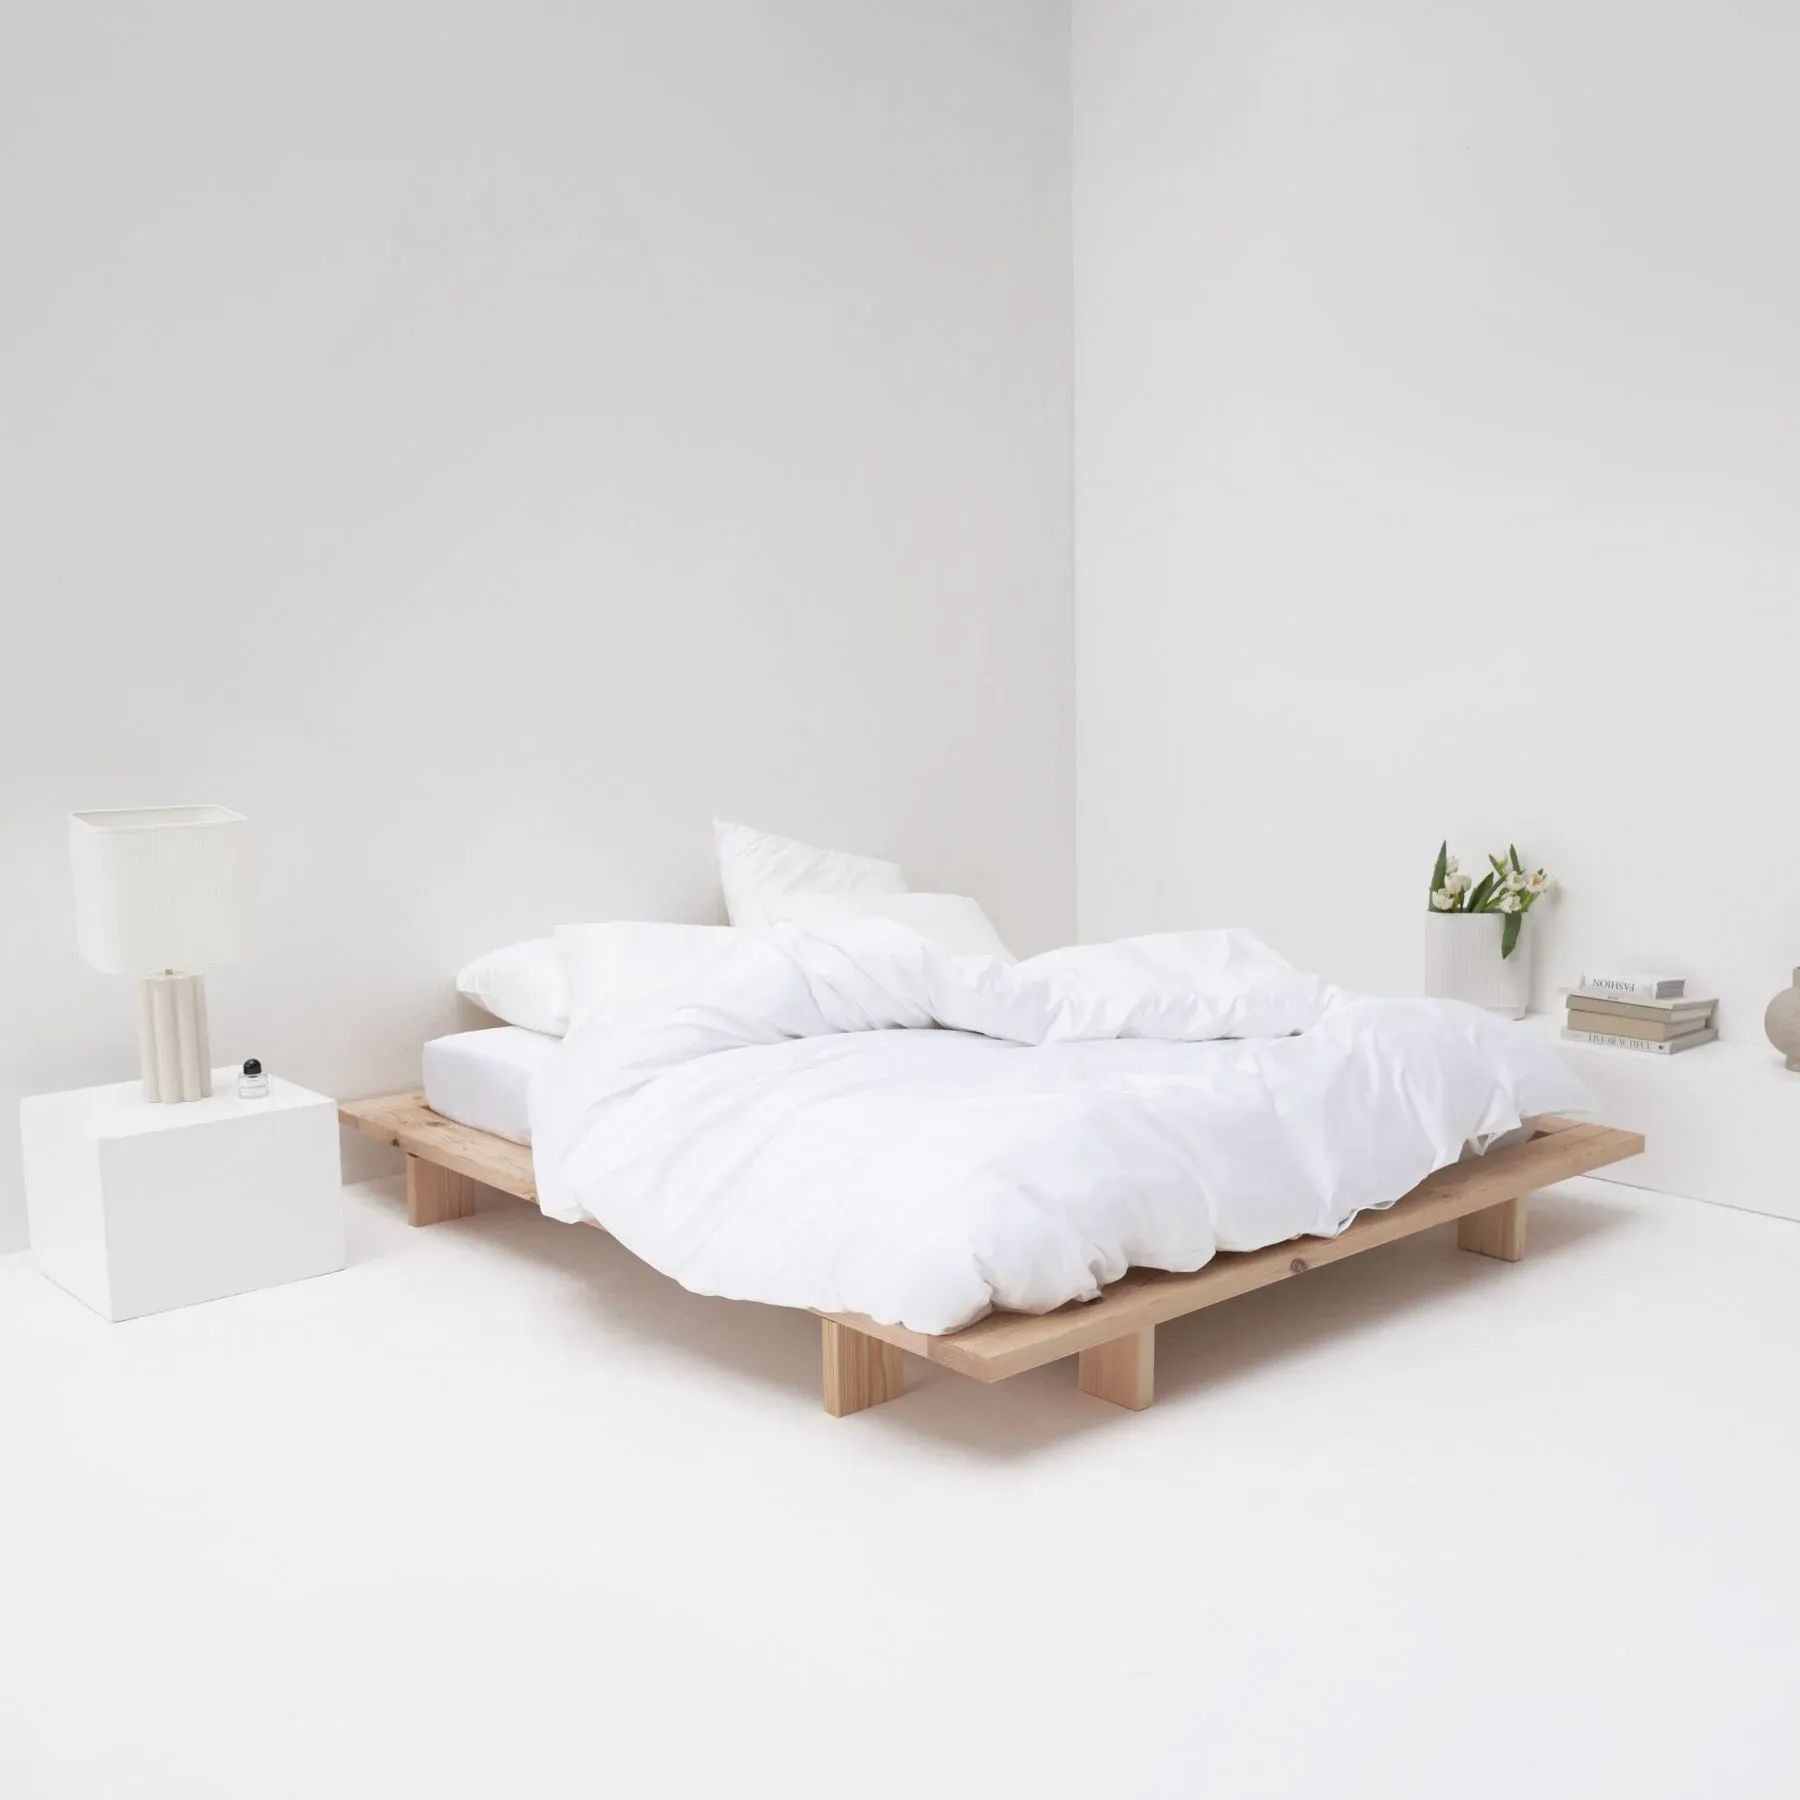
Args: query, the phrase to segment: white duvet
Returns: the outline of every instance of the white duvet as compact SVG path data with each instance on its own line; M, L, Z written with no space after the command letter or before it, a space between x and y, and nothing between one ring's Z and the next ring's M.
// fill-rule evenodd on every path
M823 936L788 926L734 937L688 978L577 1025L531 1087L530 1110L540 1205L554 1218L598 1221L643 1259L697 1292L871 1317L932 1334L958 1329L994 1308L1038 1312L1093 1295L1132 1266L1193 1271L1215 1254L1341 1231L1360 1210L1391 1204L1433 1170L1539 1113L1585 1108L1586 1090L1555 1056L1500 1019L1459 1002L1358 998L1293 968L1246 932L1192 932L1065 949L1018 963L943 955L904 927L875 919Z

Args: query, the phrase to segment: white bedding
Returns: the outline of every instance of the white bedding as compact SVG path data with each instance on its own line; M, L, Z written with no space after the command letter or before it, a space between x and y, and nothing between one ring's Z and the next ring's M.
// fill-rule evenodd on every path
M521 1144L530 1143L527 1091L532 1078L549 1060L561 1040L556 1036L511 1025L452 1034L425 1043L421 1056L423 1089L430 1108L446 1117Z
M1198 932L1062 950L1018 963L943 955L900 925L872 920L828 936L784 926L744 937L687 982L575 1027L530 1087L539 1204L555 1218L597 1220L637 1254L695 1291L818 1310L859 1312L930 1334L958 1329L995 1307L1037 1312L1093 1295L1132 1266L1192 1271L1216 1253L1341 1231L1361 1209L1391 1204L1432 1170L1539 1113L1585 1108L1586 1090L1556 1057L1498 1018L1456 1002L1357 998L1290 967L1248 933Z

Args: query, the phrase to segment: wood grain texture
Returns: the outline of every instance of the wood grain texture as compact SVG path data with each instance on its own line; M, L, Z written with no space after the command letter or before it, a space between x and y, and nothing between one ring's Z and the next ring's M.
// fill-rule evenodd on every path
M479 1184L468 1176L410 1154L406 1158L406 1202L409 1223L416 1228L472 1215L476 1212Z
M1336 1238L1302 1238L1253 1252L1220 1254L1196 1273L1132 1270L1091 1303L1075 1303L1043 1316L998 1312L956 1333L930 1337L852 1314L831 1317L976 1380L993 1382L1473 1213L1569 1177L1641 1152L1644 1139L1636 1133L1559 1118L1542 1121L1537 1135L1525 1143L1438 1171L1390 1208L1364 1213Z
M1078 1356L1078 1384L1081 1391L1129 1410L1144 1410L1154 1399L1154 1357L1155 1327L1081 1351Z
M1457 1242L1460 1249L1511 1262L1520 1261L1525 1253L1528 1196L1521 1196L1464 1216L1458 1223Z
M843 1417L893 1399L904 1390L903 1356L899 1349L831 1319L821 1319L823 1390L825 1410L834 1417Z
M536 1200L530 1148L450 1120L431 1110L421 1092L339 1102L339 1119L367 1135L397 1147L412 1156L518 1198Z

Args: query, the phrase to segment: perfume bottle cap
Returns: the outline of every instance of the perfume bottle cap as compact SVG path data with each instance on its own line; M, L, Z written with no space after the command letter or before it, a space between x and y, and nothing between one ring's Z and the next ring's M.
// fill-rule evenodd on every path
M242 1072L245 1076L254 1077L262 1073L262 1066L259 1059L253 1057L245 1060L242 1067Z

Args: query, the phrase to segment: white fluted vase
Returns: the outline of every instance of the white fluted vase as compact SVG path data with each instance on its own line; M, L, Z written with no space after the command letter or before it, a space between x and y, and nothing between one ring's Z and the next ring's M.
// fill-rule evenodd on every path
M1511 957L1502 957L1501 946L1505 915L1494 913L1430 913L1425 914L1424 991L1428 996L1462 1000L1510 1018L1522 1018L1528 1009L1531 991L1533 934L1526 919Z

